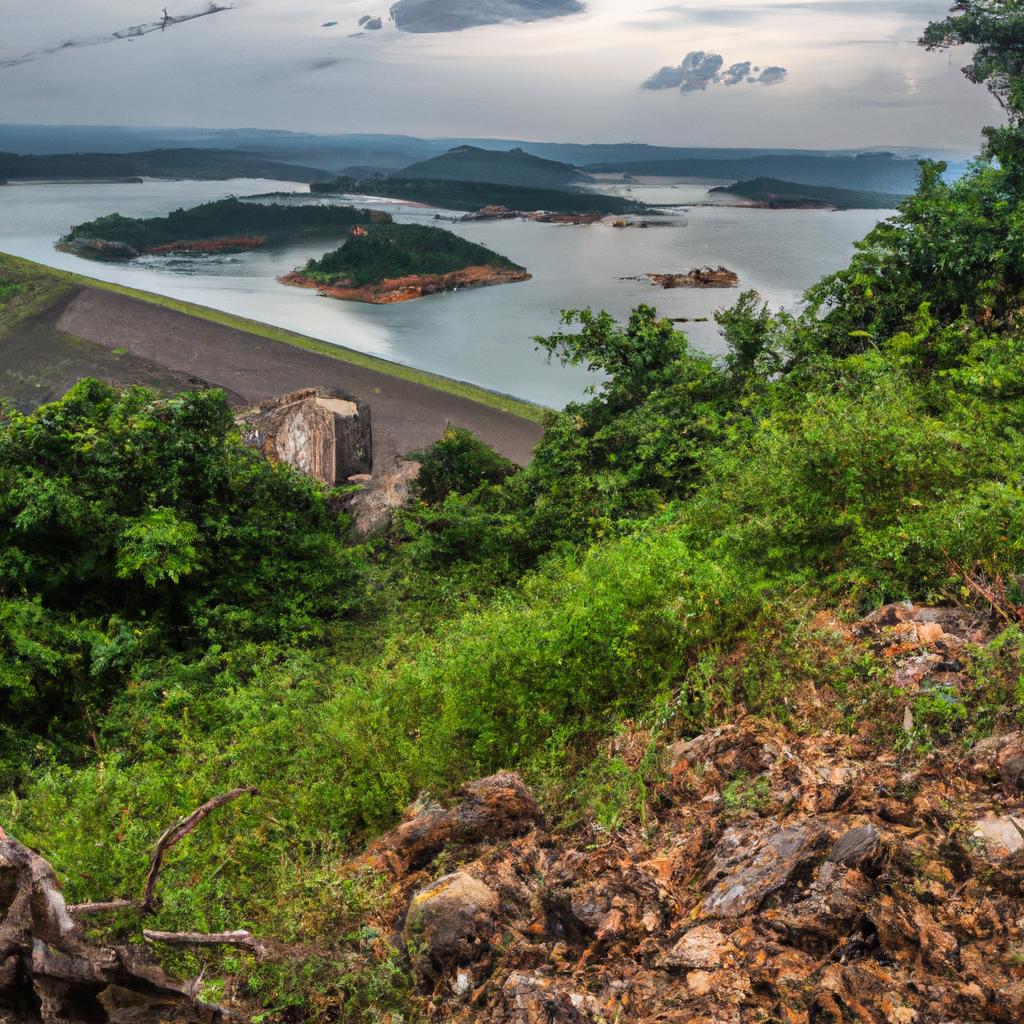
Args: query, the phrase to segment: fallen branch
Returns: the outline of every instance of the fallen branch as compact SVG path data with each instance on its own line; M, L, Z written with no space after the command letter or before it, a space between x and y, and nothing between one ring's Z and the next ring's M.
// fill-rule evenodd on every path
M71 905L67 909L73 914L84 916L107 912L114 912L124 910L134 910L139 909L139 905L133 900L112 900L108 901L90 902Z
M157 841L152 854L141 903L124 899L90 902L70 906L68 910L73 914L83 916L95 914L128 910L137 910L143 914L151 914L155 909L155 892L166 853L195 829L203 819L215 810L245 795L255 795L258 791L255 787L247 786L221 794L211 799L164 832ZM0 840L4 837L0 829Z
M243 930L215 933L183 932L167 932L144 930L142 935L147 941L178 946L203 947L221 945L225 945L248 950L259 958L266 958L269 954L268 946L263 942L254 938L249 931Z

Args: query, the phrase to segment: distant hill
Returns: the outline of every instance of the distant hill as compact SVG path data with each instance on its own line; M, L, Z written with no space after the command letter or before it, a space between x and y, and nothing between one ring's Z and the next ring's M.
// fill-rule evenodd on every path
M171 148L230 150L249 153L264 159L323 168L333 174L354 174L353 167L394 171L443 154L455 147L467 145L482 149L506 151L515 147L535 156L578 166L684 159L744 159L766 155L853 156L858 150L806 150L787 148L712 148L661 146L641 143L582 144L505 139L453 137L426 139L400 135L361 133L327 135L267 129L225 129L60 125L34 125L0 124L0 152L42 155L64 153L128 153ZM900 157L926 156L947 159L962 167L963 155L939 150L895 148ZM893 146L875 146L870 148L893 150Z
M196 149L160 149L142 152L114 154L104 153L85 153L38 155L22 155L0 152L0 182L7 180L94 180L146 177L224 180L243 177L310 182L325 178L326 172L320 169L270 160L251 154L222 150Z
M520 211L543 211L571 214L611 214L642 213L647 208L632 200L585 191L571 191L498 184L476 181L457 181L441 179L369 178L342 177L331 181L314 183L310 188L313 194L352 194L385 197L417 202L452 210L474 212L488 206L501 206Z
M803 185L816 185L847 189L877 191L905 195L915 191L919 175L918 161L889 155L821 156L770 154L740 159L725 158L703 159L694 158L650 161L628 161L587 165L586 170L595 173L624 172L639 176L689 177L733 181L747 181L757 178L770 178Z
M775 179L763 177L711 189L711 194L734 195L771 209L797 208L856 209L894 209L905 196L895 194L861 190L841 189L823 186L806 185Z
M531 155L520 149L501 151L488 150L473 146L459 146L440 156L411 165L400 172L403 178L423 178L462 181L479 181L510 185L552 188L566 187L590 180L588 175L569 164L544 159Z

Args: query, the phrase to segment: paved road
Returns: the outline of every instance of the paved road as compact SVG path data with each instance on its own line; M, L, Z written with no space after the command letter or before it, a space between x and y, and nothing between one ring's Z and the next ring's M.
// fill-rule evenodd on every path
M170 370L226 389L235 400L252 403L310 386L337 389L371 404L375 457L378 462L435 442L449 422L467 428L504 455L522 465L528 462L543 430L537 424L466 399L310 351L260 337L237 328L220 325L116 293L84 287L67 304L57 324L60 330L111 349L120 349Z

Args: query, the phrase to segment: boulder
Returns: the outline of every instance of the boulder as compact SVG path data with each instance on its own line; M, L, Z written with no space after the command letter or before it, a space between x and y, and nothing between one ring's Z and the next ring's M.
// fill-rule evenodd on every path
M486 944L497 928L496 921L499 909L499 897L490 887L465 872L460 871L448 875L417 892L411 900L403 930L403 940L420 976L432 977L445 968L471 961L479 956L479 947Z
M387 868L396 876L424 866L448 845L474 843L523 835L543 823L543 813L520 777L516 773L504 772L472 782L455 795L462 798L449 809L428 800L415 803L406 810L405 819L396 829L377 840L370 848L369 855L379 868Z

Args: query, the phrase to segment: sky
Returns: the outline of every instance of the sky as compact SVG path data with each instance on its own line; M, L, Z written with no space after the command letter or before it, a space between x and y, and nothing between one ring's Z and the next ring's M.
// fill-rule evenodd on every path
M949 9L946 0L400 0L220 0L228 9L208 13L208 0L168 0L168 23L157 0L0 0L0 121L12 123L155 125L276 128L326 133L365 132L586 142L646 142L665 145L836 148L884 146L977 149L980 126L998 119L998 110L982 88L967 83L959 72L967 53L929 54L914 44L924 24Z

